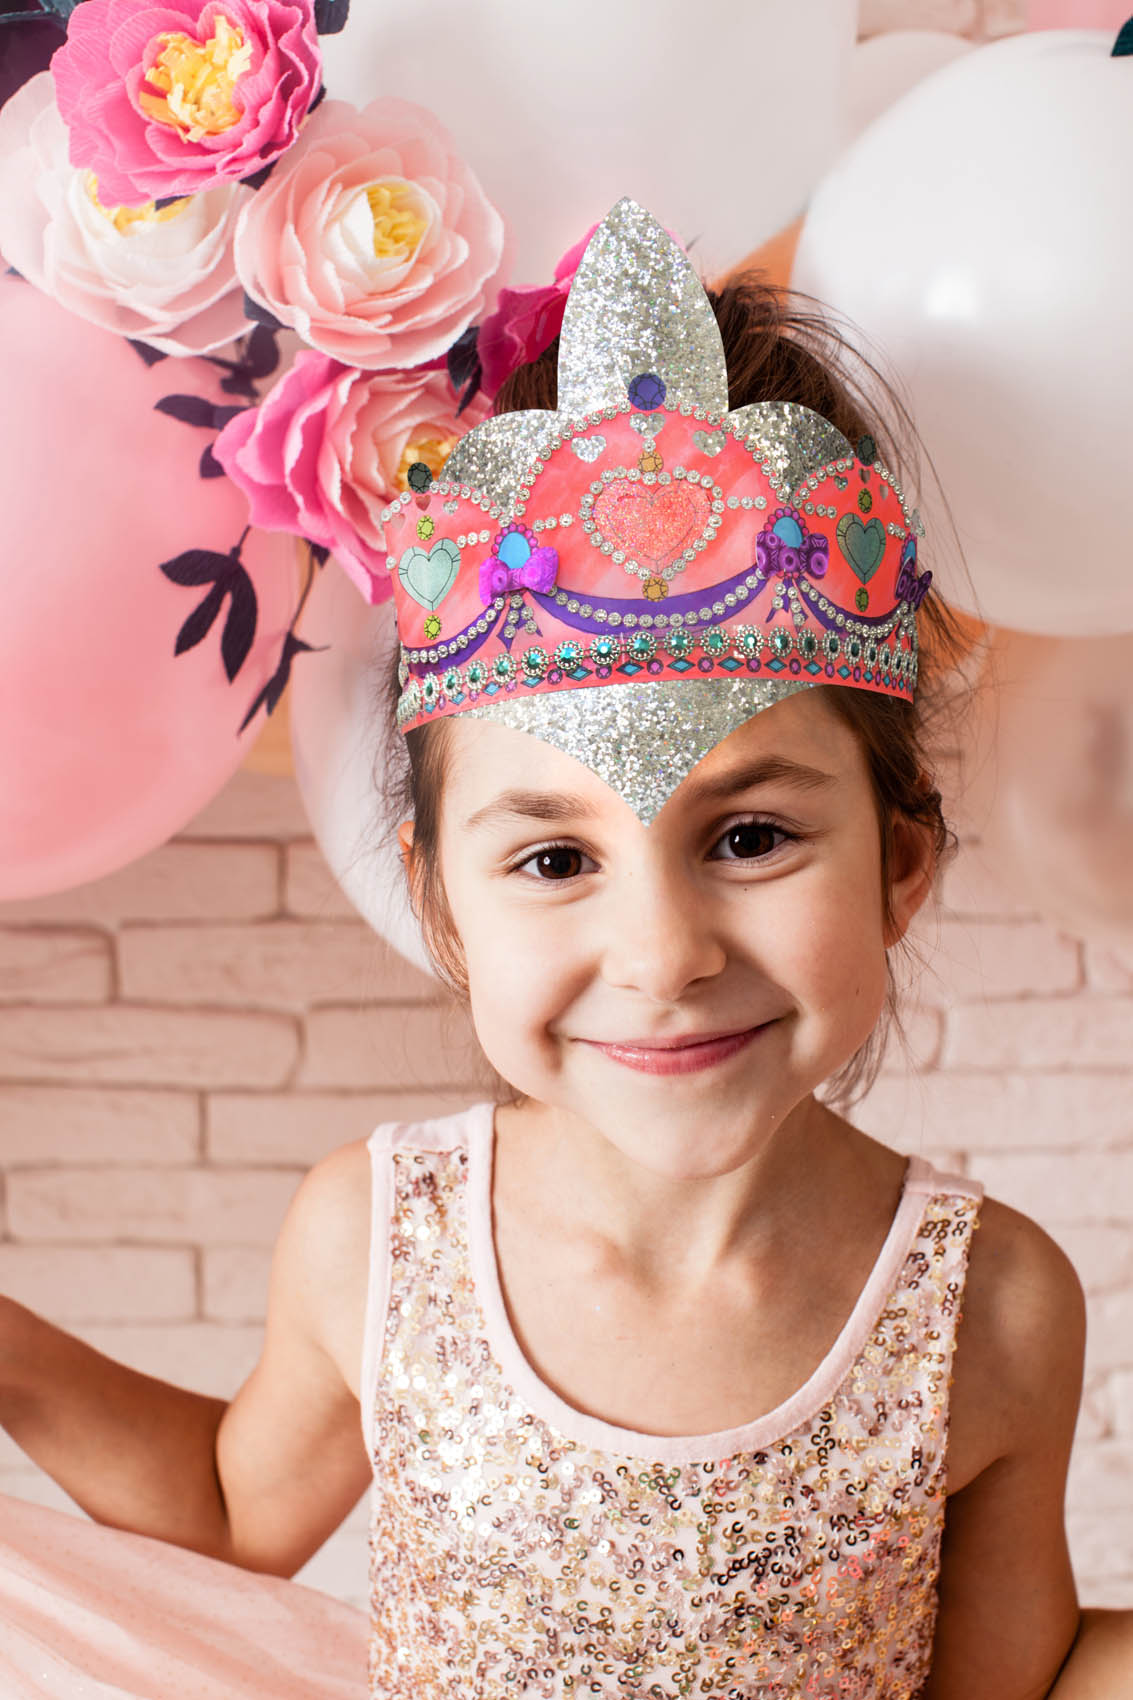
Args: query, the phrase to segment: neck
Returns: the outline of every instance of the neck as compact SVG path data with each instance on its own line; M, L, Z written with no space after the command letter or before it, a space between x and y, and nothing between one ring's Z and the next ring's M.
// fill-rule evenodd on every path
M501 1193L517 1208L538 1216L551 1198L559 1230L589 1240L646 1280L697 1282L731 1261L769 1258L789 1248L817 1201L837 1188L853 1158L847 1144L848 1124L809 1095L761 1139L753 1130L750 1157L725 1172L676 1176L657 1172L633 1160L600 1130L568 1110L531 1101L497 1110L497 1169Z

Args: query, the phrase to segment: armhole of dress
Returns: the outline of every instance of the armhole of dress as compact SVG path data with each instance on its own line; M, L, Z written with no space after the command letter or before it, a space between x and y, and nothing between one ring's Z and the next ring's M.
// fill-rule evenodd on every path
M370 1159L371 1191L370 1240L360 1385L361 1424L368 1455L373 1462L374 1435L373 1430L378 1380L383 1356L390 1295L390 1220L392 1197L392 1134L394 1126L378 1126L367 1142Z

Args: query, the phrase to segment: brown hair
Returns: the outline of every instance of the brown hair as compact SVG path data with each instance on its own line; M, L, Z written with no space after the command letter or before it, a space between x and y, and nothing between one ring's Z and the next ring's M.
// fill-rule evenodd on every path
M773 399L798 403L825 417L855 446L867 434L874 439L880 460L908 481L916 436L908 412L873 364L857 351L814 301L773 288L755 272L708 292L720 329L727 363L730 409ZM867 760L880 829L882 894L886 919L891 920L891 879L900 820L926 832L938 869L956 846L926 752L934 722L955 703L945 685L964 648L947 606L930 590L918 612L920 665L916 703L844 687L824 687L830 704L855 734ZM413 906L421 922L427 947L445 983L463 1000L468 990L461 950L441 878L438 850L441 800L446 770L448 723L442 719L406 735L408 764L386 783L387 820L396 821L412 815L415 824L410 883ZM864 1094L875 1079L891 1030L904 1042L892 966L884 1015L870 1039L825 1086L826 1101L846 1108ZM535 361L516 370L499 391L495 413L557 407L557 340ZM389 681L391 715L400 690L396 674ZM870 396L882 396L888 420L881 419Z

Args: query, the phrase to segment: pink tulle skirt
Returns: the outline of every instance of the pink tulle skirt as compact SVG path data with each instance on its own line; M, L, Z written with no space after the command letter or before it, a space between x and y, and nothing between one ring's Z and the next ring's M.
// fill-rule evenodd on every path
M101 1527L77 1517L0 1496L0 1695L5 1700L366 1700L367 1619L363 1613L297 1583L245 1571L154 1540Z

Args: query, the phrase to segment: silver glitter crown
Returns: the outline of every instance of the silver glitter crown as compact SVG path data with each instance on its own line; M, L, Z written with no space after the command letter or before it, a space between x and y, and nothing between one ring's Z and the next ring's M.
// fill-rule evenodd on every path
M626 412L627 386L637 373L662 374L667 412L686 409L742 438L784 500L814 471L854 454L849 442L827 420L797 403L766 401L728 412L728 379L721 333L704 288L683 249L648 212L628 197L619 201L593 234L572 284L561 331L557 409L513 412L490 419L460 439L439 478L474 490L498 506L501 526L513 519L533 477L532 464L555 434L588 416ZM739 725L783 698L814 686L811 680L750 677L612 682L606 686L475 702L461 712L537 736L589 767L648 825L696 764Z

